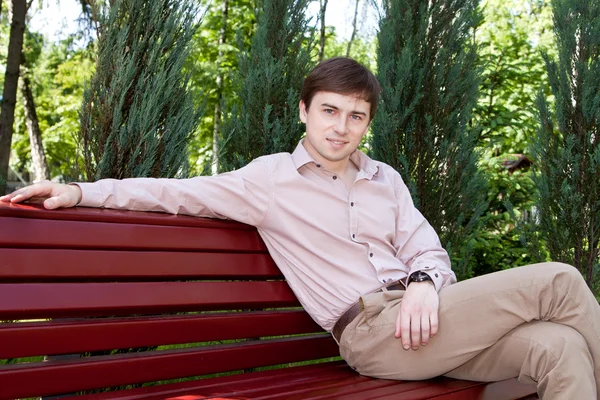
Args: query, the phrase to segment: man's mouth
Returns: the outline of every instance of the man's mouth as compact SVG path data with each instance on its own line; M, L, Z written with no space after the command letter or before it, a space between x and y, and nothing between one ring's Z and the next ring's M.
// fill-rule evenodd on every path
M326 139L329 141L333 144L338 145L348 144L346 143L348 142L338 140L330 139Z

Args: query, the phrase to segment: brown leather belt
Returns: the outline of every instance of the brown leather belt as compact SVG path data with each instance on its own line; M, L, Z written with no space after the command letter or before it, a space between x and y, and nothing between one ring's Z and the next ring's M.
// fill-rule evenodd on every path
M345 329L362 311L362 302L358 301L349 308L338 320L332 329L331 333L338 343L339 343L342 335ZM401 282L397 282L389 286L381 288L372 293L382 292L384 289L388 290L405 290L405 285Z

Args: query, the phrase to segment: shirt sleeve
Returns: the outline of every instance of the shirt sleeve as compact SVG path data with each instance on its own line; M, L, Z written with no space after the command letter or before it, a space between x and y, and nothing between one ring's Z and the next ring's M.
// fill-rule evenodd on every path
M265 217L272 199L273 187L273 160L262 156L241 169L215 176L206 176L184 179L133 178L120 180L110 179L101 180L94 183L76 183L82 189L82 199L79 206L96 207L142 211L153 211L223 219L231 219L251 225L259 226Z
M396 257L409 268L409 275L417 271L423 271L429 275L438 291L444 287L456 282L456 277L451 268L451 264L448 254L441 244L438 236L433 228L419 211L415 207L407 187L398 173L395 183L395 188L399 209L396 227L396 235L394 245L396 249Z

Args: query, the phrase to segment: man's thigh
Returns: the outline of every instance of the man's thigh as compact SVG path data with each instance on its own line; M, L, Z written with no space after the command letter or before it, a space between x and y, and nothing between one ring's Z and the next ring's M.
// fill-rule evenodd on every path
M518 376L522 383L535 383L542 378L541 373L544 368L551 370L564 352L570 357L568 370L576 376L582 377L586 373L590 376L591 367L584 371L579 371L582 364L589 366L592 362L586 342L580 334L572 328L564 325L546 321L531 321L520 325L502 337L495 343L464 364L444 375L453 378L480 381L498 381ZM593 379L593 375L587 378Z
M381 378L418 380L442 375L461 366L478 355L520 324L535 319L539 302L546 301L544 292L553 274L552 264L538 264L530 266L512 269L463 281L440 290L439 332L426 346L416 350L404 350L399 339L394 338L395 324L404 291L395 291L374 293L361 298L365 309L346 329L341 339L340 350L345 360L360 373Z

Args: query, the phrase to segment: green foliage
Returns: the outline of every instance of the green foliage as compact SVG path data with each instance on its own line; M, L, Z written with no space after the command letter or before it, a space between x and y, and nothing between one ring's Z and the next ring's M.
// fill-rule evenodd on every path
M478 27L476 34L483 73L483 77L480 89L481 96L474 112L474 123L480 131L479 135L480 145L492 156L507 154L524 153L538 126L538 120L535 111L535 99L539 89L546 80L545 68L540 49L552 46L552 39L550 34L551 20L549 4L544 0L486 0L484 7L485 22Z
M191 74L190 79L190 88L198 105L204 104L206 111L200 121L197 132L192 139L190 151L190 162L191 172L195 175L200 174L208 170L212 159L212 146L214 127L214 111L219 101L223 103L223 109L230 109L237 99L237 95L233 87L232 78L238 67L239 51L247 51L250 46L250 40L254 33L256 26L253 4L252 0L220 0L216 1L202 0L200 4L207 9L200 28L195 35L193 40L187 67ZM223 23L222 6L224 1L228 2L224 45L220 43L220 36ZM223 81L220 89L217 81L219 74Z
M473 28L479 24L480 17L476 0L425 2L417 0L392 0L384 4L385 16L380 23L378 58L378 77L382 85L382 102L374 121L371 147L374 158L384 161L398 170L409 187L416 205L436 230L455 263L454 268L460 278L469 277L469 243L485 205L486 181L477 169L476 134L468 125L478 95L479 73L476 65L477 55L471 36Z
M473 252L473 272L477 275L517 266L547 258L542 242L532 231L530 243L524 243L518 238L520 230L515 228L522 219L531 218L533 201L536 190L527 172L516 171L513 175L501 166L502 162L524 153L539 125L534 103L539 87L547 80L540 49L552 46L550 6L546 0L486 0L483 5L484 21L477 29L475 36L477 40L483 77L480 87L481 96L474 112L473 124L479 132L479 147L482 154L481 166L490 181L488 196L489 206L482 218L483 224L475 236Z
M372 71L376 71L376 55L377 49L376 44L376 40L357 35L353 40L351 52L350 56L357 61L368 68ZM345 56L346 54L348 44L348 40L339 38L337 35L335 27L329 26L326 30L326 44L324 54L324 59L327 59L338 56ZM317 59L318 53L318 49L316 46L313 52L313 58ZM318 35L317 31L314 35ZM317 37L315 36L315 41Z
M191 0L118 0L102 15L96 72L85 91L81 115L80 143L82 148L86 179L138 177L169 177L186 175L187 147L190 136L197 127L199 113L188 89L188 78L182 73L189 51L191 41L196 29L197 10Z
M539 213L538 230L546 241L552 259L572 264L580 270L588 282L597 292L600 288L596 272L600 266L600 60L600 0L554 0L552 4L554 17L554 28L558 50L558 59L544 54L551 89L556 99L553 114L543 94L538 97L538 103L541 125L531 149L537 161L534 180L539 192L536 203Z
M239 67L234 84L235 89L239 94L239 103L233 107L232 113L225 121L223 133L222 152L219 157L220 169L225 171L241 167L261 155L293 150L303 133L298 114L299 94L304 78L313 65L311 58L312 40L307 43L308 29L305 15L308 0L260 0L257 12L258 25L249 52L240 54Z
M531 251L531 244L523 243L520 237L521 231L515 227L517 221L530 218L535 188L530 171L517 169L513 173L502 165L507 161L507 156L500 157L485 157L482 161L480 166L486 174L489 180L488 200L488 209L482 219L482 224L471 240L472 252L471 264L469 268L475 276L532 263L539 260Z
M43 134L43 144L45 149L51 177L63 181L72 179L75 172L76 148L76 139L75 134L79 129L79 111L83 95L83 83L89 79L94 70L93 59L95 50L92 45L85 48L75 48L73 45L76 38L72 37L57 43L48 43L48 39L44 38L40 45L41 53L37 55L30 51L29 33L25 43L25 53L32 71L33 87L40 127ZM11 160L11 166L25 176L31 168L31 161L28 137L21 102L19 102L16 115L15 132L12 147L15 156Z

